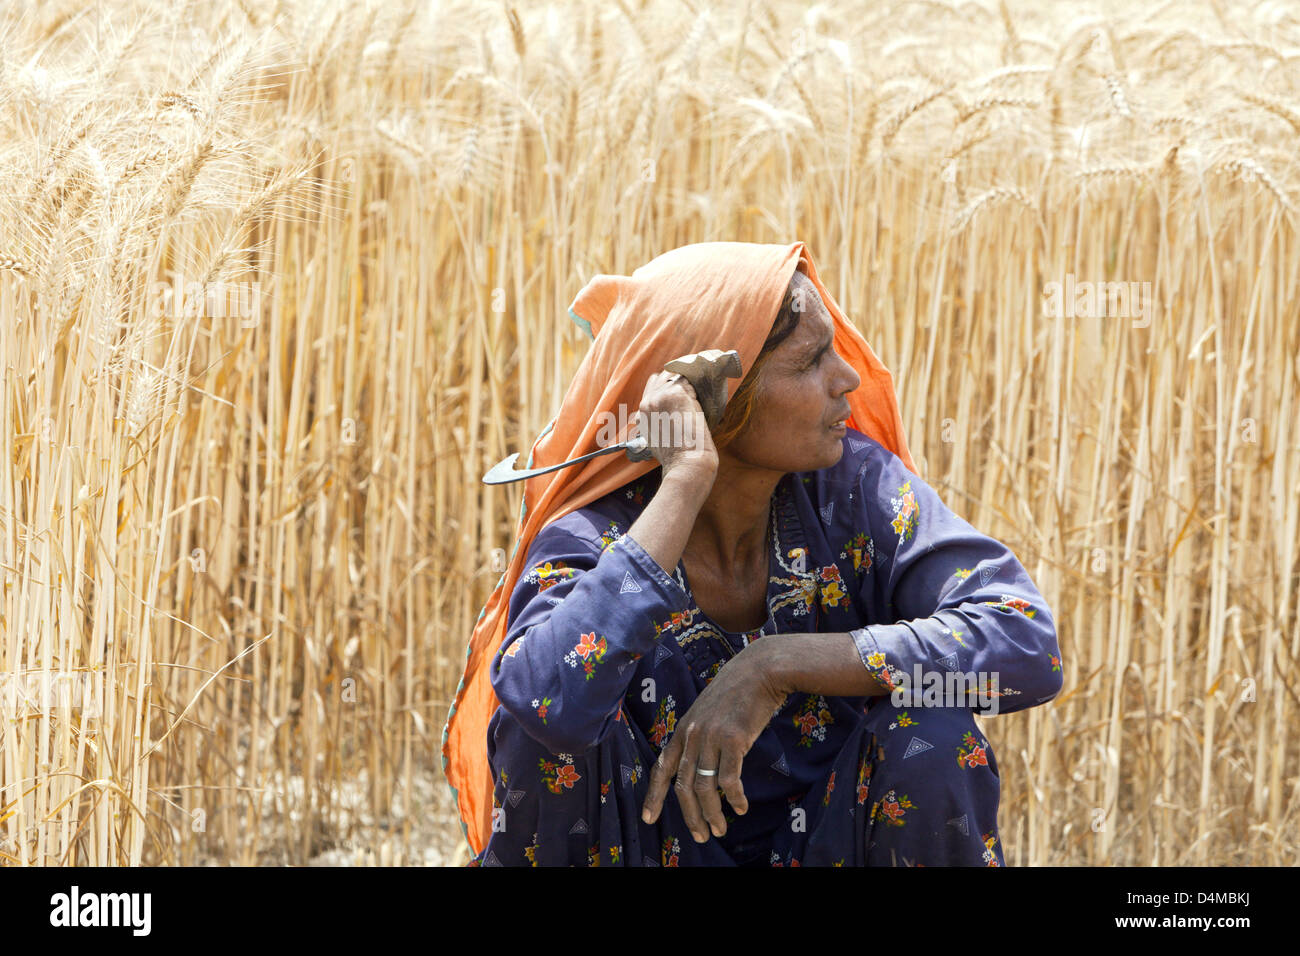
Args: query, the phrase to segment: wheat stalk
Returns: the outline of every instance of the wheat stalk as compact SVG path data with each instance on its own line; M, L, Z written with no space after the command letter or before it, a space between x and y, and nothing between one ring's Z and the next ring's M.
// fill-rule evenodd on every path
M987 208L1011 201L1016 202L1030 209L1037 209L1035 203L1022 189L1012 186L997 186L980 193L959 210L952 223L951 230L955 233L965 229L976 215Z

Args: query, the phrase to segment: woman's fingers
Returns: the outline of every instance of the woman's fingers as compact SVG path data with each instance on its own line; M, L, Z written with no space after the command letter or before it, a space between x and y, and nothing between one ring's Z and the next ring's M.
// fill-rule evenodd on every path
M684 732L685 739L682 757L677 769L675 787L684 821L696 841L702 843L707 841L709 832L701 811L694 788L699 756L699 734L695 725L687 725Z
M699 463L716 466L717 451L712 441L707 422L695 391L689 380L679 373L661 371L649 376L639 407L636 419L636 432L645 439L651 452L667 473L678 463Z
M718 789L719 781L718 768L721 762L721 757L718 746L701 746L701 756L695 770L695 778L693 784L693 794L699 806L701 814L715 837L720 837L725 834L726 825ZM698 770L714 770L712 774L700 774Z
M719 776L716 778L726 797L728 802L737 814L742 815L747 812L748 806L741 779L741 769L745 750L739 747L724 747L720 756Z
M691 789L691 781L694 776L696 756L690 727L678 729L661 752L652 771L641 819L647 823L653 823L659 818L670 783L676 778L674 786L685 823L697 842L705 842L708 838L708 830Z
M682 747L682 735L674 734L660 754L651 773L646 799L643 805L642 818L645 823L653 823L658 819L669 785L672 780L678 764Z

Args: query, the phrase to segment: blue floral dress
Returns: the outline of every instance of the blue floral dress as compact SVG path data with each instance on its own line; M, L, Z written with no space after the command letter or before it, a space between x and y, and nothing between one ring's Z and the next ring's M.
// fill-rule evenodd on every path
M972 714L1015 711L1053 699L1063 685L1060 654L1051 612L1013 552L959 518L890 451L850 428L838 464L820 471L786 474L772 496L767 622L751 633L726 632L696 607L682 563L667 574L627 532L658 488L659 469L543 527L532 543L526 572L512 592L506 637L491 667L499 703L486 742L495 783L491 840L470 865L850 865L1003 865L997 822L999 782L995 758ZM888 687L920 690L951 674L981 694L960 699L899 695L845 698L798 692L790 695L744 758L741 776L750 811L737 817L723 799L726 834L697 844L682 819L675 790L670 787L659 820L648 826L640 818L651 766L696 697L725 664L752 641L808 632L852 634L864 665Z

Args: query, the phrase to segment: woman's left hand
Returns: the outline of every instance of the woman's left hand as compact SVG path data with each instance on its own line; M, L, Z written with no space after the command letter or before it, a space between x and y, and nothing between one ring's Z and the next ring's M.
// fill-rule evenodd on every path
M719 786L737 815L746 813L748 807L740 777L743 758L786 699L761 664L761 638L722 667L678 722L676 730L660 754L652 772L641 818L649 824L658 819L670 780L676 776L675 786L685 822L697 842L707 842L709 828L716 837L725 834L726 826L719 794ZM718 771L716 775L698 775L697 769Z

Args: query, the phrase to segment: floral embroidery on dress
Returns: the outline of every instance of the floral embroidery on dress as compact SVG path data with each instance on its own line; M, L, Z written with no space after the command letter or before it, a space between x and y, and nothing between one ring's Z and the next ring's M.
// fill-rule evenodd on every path
M599 637L593 632L588 634L582 634L574 649L564 656L564 660L572 667L577 667L579 657L581 658L586 678L588 681L594 676L596 663L602 661L607 648L607 642L603 636Z
M824 607L837 607L847 598L838 565L832 564L819 569L819 576L821 580L821 601Z
M603 554L607 550L623 535L619 529L617 523L611 521L606 531L602 532L599 536L597 540Z
M591 845L588 851L588 867L599 867L600 859L600 853L599 842Z
M539 761L539 767L542 774L542 778L551 793L560 794L563 789L572 789L575 783L582 779L573 765L572 757L568 755L557 755L558 760L554 761L542 757Z
M991 867L995 867L999 866L994 848L998 841L997 836L993 832L982 834L982 838L985 848L983 852L983 858L987 866Z
M957 568L954 572L954 577L959 581L965 581L973 571L973 568Z
M865 574L871 570L874 557L874 544L871 538L865 533L859 533L847 542L840 556L844 557L852 557L855 572Z
M681 612L673 612L668 620L662 623L653 621L656 637L666 631L680 632L682 628L688 626L693 619L695 611L693 607Z
M832 771L829 777L827 787L822 800L822 806L829 806L831 795L834 789L835 783L836 771Z
M872 807L871 816L872 822L879 818L887 825L894 826L902 826L906 823L903 818L907 809L916 809L906 794L899 798L892 788Z
M810 614L817 592L816 574L808 571L807 566L809 552L807 548L798 547L788 549L782 548L779 529L774 531L773 550L779 567L790 576L772 575L769 579L769 591L774 584L782 588L769 598L769 610L774 614L786 607L790 607L790 614L797 618Z
M1060 659L1057 655L1053 654L1050 657L1051 666L1052 671L1061 671L1061 663Z
M915 530L919 511L914 492L910 489L910 479L901 485L898 490L899 497L889 499L895 515L892 525L893 529L899 536L900 542L911 538Z
M703 682L706 687L716 676L724 664L725 660L719 659L712 664L704 671L699 674L699 677Z
M949 636L957 643L963 647L967 647L966 643L962 640L961 635L965 632L952 629L945 626L946 627L941 628L941 632Z
M963 745L958 748L957 758L959 765L969 768L974 768L978 766L988 766L987 751L988 744L986 740L978 739L968 730L963 736Z
M531 705L545 726L547 723L547 715L552 701L548 696L541 699L533 699Z
M661 858L662 865L666 867L679 867L680 841L674 837L669 837L664 840L662 845Z
M633 504L640 505L644 504L644 482L638 482L634 487L624 491L624 497L630 500Z
M800 732L799 747L812 747L814 741L824 741L826 737L826 727L834 723L828 704L824 697L819 695L808 695L803 704L793 717L793 722Z
M621 845L616 845L609 848L611 863L617 865L620 861L622 849Z
M791 615L797 618L810 614L818 592L815 575L809 574L797 574L793 577L776 577L773 583L786 586L772 598L769 605L770 609L774 614L789 605Z
M503 651L503 658L514 658L523 644L526 634L512 642L508 648Z
M860 763L860 767L856 785L856 803L861 806L867 801L869 793L869 785L872 769L871 763L864 758Z
M675 701L672 695L667 695L660 701L655 722L651 728L648 738L656 747L662 748L669 736L674 732L676 724Z
M1009 687L1003 686L995 690L993 683L986 674L982 679L977 682L974 693L979 696L985 698L999 697L1020 696L1020 691L1014 689Z
M867 668L881 684L891 690L895 689L907 676L902 670L887 662L883 652L877 652L868 656L865 662Z
M907 727L916 726L918 722L911 718L908 711L900 711L896 720L890 723L889 729L893 730L899 727Z
M985 605L1005 610L1014 610L1019 611L1027 617L1032 618L1036 615L1036 611L1028 601L1003 594L999 601L991 601L981 602Z
M532 843L523 850L524 854L531 866L535 867L539 866L536 860L536 852L538 845L538 832L534 832L533 836Z
M526 577L527 582L536 584L540 593L565 580L571 579L575 575L575 570L567 566L565 562L558 560L539 565L531 569Z

